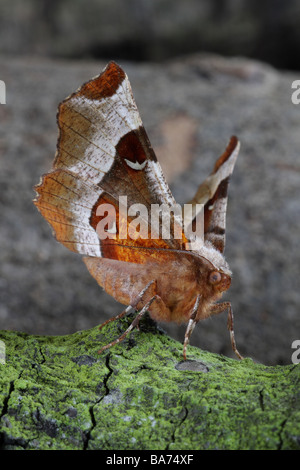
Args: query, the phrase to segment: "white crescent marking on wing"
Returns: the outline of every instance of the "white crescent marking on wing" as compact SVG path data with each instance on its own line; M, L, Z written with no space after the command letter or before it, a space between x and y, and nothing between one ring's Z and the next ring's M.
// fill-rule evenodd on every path
M123 159L126 161L127 165L133 169L138 170L142 170L146 166L147 160L146 160L142 163L140 165L140 163L136 161L137 162L132 162L126 159Z

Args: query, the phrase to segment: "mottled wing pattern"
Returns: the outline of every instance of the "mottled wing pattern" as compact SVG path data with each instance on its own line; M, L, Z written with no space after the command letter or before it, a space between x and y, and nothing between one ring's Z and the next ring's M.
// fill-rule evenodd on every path
M157 234L157 239L120 239L118 232L120 227L116 225L115 236L100 241L96 229L98 220L96 215L99 205L108 201L119 211L119 196L127 196L128 207L134 204L143 204L150 210L151 204L166 204L170 207L174 205L175 201L166 182L144 128L133 97L129 81L123 70L111 61L101 74L84 85L60 104L57 118L59 129L58 147L52 171L43 176L41 183L35 188L38 194L34 202L44 217L53 227L57 240L73 251L89 256L108 257L129 261L136 256L136 250L129 254L129 248L148 247L182 249L186 240L183 234L182 240L171 239L163 240Z
M236 137L232 137L224 153L219 158L216 163L212 174L212 178L216 178L219 182L216 190L212 198L207 201L204 207L204 239L210 242L219 252L224 253L225 248L226 217L228 194L228 190L229 180L234 168L235 163L238 155L240 145Z
M93 206L102 192L101 188L95 184L84 180L68 170L56 169L42 177L42 182L35 188L38 194L34 202L38 209L54 230L54 234L57 240L72 251L82 254L87 254L90 256L101 256L99 239L95 231L91 226L89 222L90 217Z
M212 173L199 187L194 197L189 203L193 205L200 204L204 204L204 242L210 242L220 253L224 253L225 245L226 215L228 194L228 186L230 177L233 171L236 160L239 152L240 144L237 138L232 136L226 149L216 162ZM195 218L191 222L191 229L194 230Z

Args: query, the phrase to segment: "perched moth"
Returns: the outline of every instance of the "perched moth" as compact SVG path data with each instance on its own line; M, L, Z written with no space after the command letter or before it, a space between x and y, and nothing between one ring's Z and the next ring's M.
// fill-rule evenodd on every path
M153 224L153 217L147 217L153 207L173 208L176 203L167 184L144 128L125 72L115 62L110 62L101 74L83 85L60 104L57 117L59 132L57 150L52 170L43 176L39 185L35 187L37 194L34 203L53 229L57 240L71 250L84 255L83 259L90 273L107 292L118 301L127 306L121 313L105 322L102 326L127 314L133 308L139 312L130 326L121 336L102 348L100 352L118 343L137 325L142 315L147 311L154 320L187 324L183 348L184 359L191 334L198 321L227 310L232 348L238 357L242 358L236 347L233 326L233 314L230 302L216 303L231 284L231 272L223 254L225 245L225 231L228 183L233 170L239 150L239 143L236 137L231 138L225 152L217 159L212 173L199 187L195 196L188 207L193 209L186 213L185 225L189 225L190 231L185 230L178 217L171 210L167 221L171 224L170 237L163 236L166 217L158 217L159 223ZM204 241L195 247L186 234L191 232L197 217L199 205L203 207ZM139 219L138 224L132 212L124 213L122 203L136 210Z

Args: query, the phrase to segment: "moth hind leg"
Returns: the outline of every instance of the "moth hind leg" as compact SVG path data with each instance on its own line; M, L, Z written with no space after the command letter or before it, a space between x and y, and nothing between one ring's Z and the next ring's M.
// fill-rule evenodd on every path
M115 345L124 340L127 335L132 331L134 327L137 327L139 322L141 318L146 312L149 308L152 303L156 298L156 296L153 296L144 306L127 329L125 331L122 335L115 340L102 347L98 352L100 354L105 350L110 348ZM124 316L123 313L116 317L121 318L121 316ZM126 308L125 311L127 310Z
M109 323L116 320L120 319L127 315L131 310L136 308L138 304L142 301L144 294L152 287L151 291L155 286L155 282L156 281L152 280L146 286L138 295L130 305L129 305L119 314L110 318L101 324L99 327L100 330Z
M127 335L136 327L137 329L139 326L139 322L142 317L151 306L154 301L158 304L158 308L163 308L163 310L168 310L160 296L156 292L156 281L153 280L147 284L145 288L141 291L130 305L119 314L109 319L100 326L100 330L104 326L112 321L122 318L132 309L141 309L133 321L124 333L120 337L101 348L98 352L100 354L105 350L115 345L124 340Z

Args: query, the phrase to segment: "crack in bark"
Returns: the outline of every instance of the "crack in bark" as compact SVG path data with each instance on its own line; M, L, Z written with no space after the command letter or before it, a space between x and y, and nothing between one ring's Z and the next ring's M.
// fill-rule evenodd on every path
M2 411L0 416L0 420L6 414L7 414L8 407L8 403L12 393L14 391L15 387L15 382L14 380L10 382L9 391L8 389L8 394L5 398L3 402L3 406Z
M282 449L283 441L282 434L287 421L287 418L283 420L280 427L279 434L279 442L277 448L277 450L281 450Z
M15 380L12 380L10 383L8 393L6 397L4 398L2 410L0 416L0 423L2 419L7 413L8 411L8 405L11 395L13 392L15 388ZM3 431L1 432L0 433L0 450L3 450L5 447L5 432Z
M263 411L265 410L264 403L263 389L262 388L259 392L259 402L261 410Z
M91 438L91 434L96 425L96 422L93 409L95 405L101 401L101 399L99 400L97 400L94 404L89 407L89 412L92 424L92 425L89 430L84 432L83 435L83 450L87 450L88 448L89 442Z
M110 355L109 353L106 357L106 359L105 364L109 372L108 373L104 378L103 382L105 389L105 395L103 396L107 396L110 392L110 391L107 384L108 382L108 381L113 373L114 372L110 364ZM101 401L104 397L102 397Z
M167 445L165 448L165 450L169 450L169 447L171 444L176 442L175 434L176 432L182 425L187 418L188 414L188 409L186 406L183 408L184 412L185 412L183 417L179 423L178 426L175 426L171 436L171 440Z
M3 405L0 417L0 423L2 419L7 413L8 409L8 403L12 393L14 391L15 385L14 380L10 382L10 384L7 396L4 398ZM2 450L4 449L5 441L5 433L3 430L0 434L0 450Z
M1 431L0 434L0 450L5 450L5 445L10 445L19 446L25 449L27 448L28 444L31 441L27 441L24 439L20 438L16 438L12 439L8 438L5 432L6 431ZM6 397L5 397L3 401L3 405L0 416L0 424L3 417L8 414L8 407L9 401L13 392L15 391L15 384L16 380L20 379L22 376L23 371L21 371L18 376L18 377L11 381L10 382L8 393Z
M42 361L39 363L40 365L45 363L46 362L46 358L42 349L42 347L43 346L39 345L39 351L42 358Z
M102 401L105 396L109 395L110 391L108 386L107 384L109 379L113 373L113 370L109 362L110 360L110 354L107 354L105 364L109 372L107 374L104 378L103 383L105 389L105 393L89 407L89 412L92 425L91 426L89 430L84 432L83 435L83 450L87 450L89 445L89 442L91 438L91 434L94 429L96 426L96 421L94 413L94 407Z

